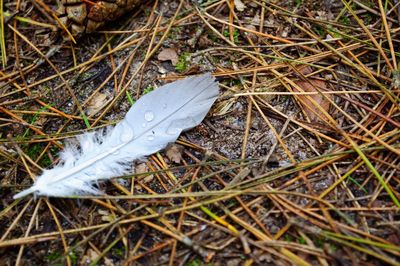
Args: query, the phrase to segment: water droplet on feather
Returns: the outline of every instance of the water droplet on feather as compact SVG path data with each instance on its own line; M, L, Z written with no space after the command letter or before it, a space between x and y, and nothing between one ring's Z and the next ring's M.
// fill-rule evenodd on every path
M154 113L150 111L146 111L144 115L145 120L148 122L152 121L154 118Z
M121 133L120 140L123 142L127 142L131 140L132 140L133 136L134 136L133 134L133 130L129 128L126 128L122 134Z

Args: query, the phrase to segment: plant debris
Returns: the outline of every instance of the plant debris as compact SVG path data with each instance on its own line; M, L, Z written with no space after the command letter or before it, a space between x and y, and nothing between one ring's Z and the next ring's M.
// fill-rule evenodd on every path
M297 86L293 86L293 91L298 92L314 92L317 94L305 95L306 96L300 95L296 97L299 101L302 106L304 111L309 119L314 122L319 121L326 121L325 114L329 114L330 106L330 100L332 100L332 95L324 95L321 93L328 91L327 84L324 80L320 80L311 78L307 78L306 80L300 80L295 82ZM308 75L312 73L312 69L309 67L305 67L299 71L301 75Z
M88 13L95 7L113 8L113 15L99 19L92 33L85 32L72 42L72 27L83 26L67 17L66 29L59 28L66 12L57 13L57 1L24 1L4 0L1 11L0 44L1 61L0 90L0 262L5 265L336 265L398 265L400 261L399 238L400 202L400 125L399 92L400 28L398 1L236 1L147 1L131 11L104 1L87 1L65 6L83 6ZM202 124L184 133L176 144L182 146L155 154L143 162L134 162L132 173L98 185L105 194L100 197L13 199L14 194L30 186L43 169L63 162L56 154L75 136L87 131L110 127L120 121L141 96L169 82L211 71L220 83L221 92L215 106Z
M179 57L175 49L171 48L165 48L159 53L157 59L161 61L171 61L172 65L175 67L179 60Z

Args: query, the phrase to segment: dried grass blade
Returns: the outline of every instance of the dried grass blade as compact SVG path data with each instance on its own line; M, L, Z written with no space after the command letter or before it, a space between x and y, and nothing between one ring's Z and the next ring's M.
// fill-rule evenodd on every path
M5 68L7 64L7 58L5 41L5 37L4 18L4 13L3 4L3 0L0 0L0 41L1 59L3 68Z

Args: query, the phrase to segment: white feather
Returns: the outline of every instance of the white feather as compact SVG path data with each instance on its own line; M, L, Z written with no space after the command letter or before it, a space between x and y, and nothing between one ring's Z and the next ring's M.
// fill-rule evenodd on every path
M130 169L129 165L132 161L152 154L164 148L167 144L175 141L183 130L192 128L199 124L205 117L218 95L218 84L209 73L196 77L192 77L167 84L141 97L128 112L123 120L110 130L85 133L77 137L80 144L80 149L70 144L66 145L65 149L60 154L62 163L56 165L53 169L45 170L36 180L32 187L14 195L15 199L23 197L31 193L38 195L57 197L93 194L103 193L93 186L97 181L126 174Z

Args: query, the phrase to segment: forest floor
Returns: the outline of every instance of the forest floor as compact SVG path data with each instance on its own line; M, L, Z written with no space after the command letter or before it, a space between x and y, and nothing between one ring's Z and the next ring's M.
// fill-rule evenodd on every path
M400 71L400 5L398 1L315 0L275 1L258 0L166 1L147 1L114 21L106 23L91 33L82 33L72 39L68 29L60 29L56 2L6 0L1 3L0 48L2 63L0 81L0 265L323 265L400 265ZM182 134L176 143L144 160L132 163L132 174L99 183L99 189L107 193L99 197L51 198L30 196L14 200L13 195L30 186L42 170L60 163L58 152L75 136L90 130L105 128L120 121L138 98L164 84L186 77L211 72L220 84L220 95L202 124ZM97 3L85 0L88 10Z

